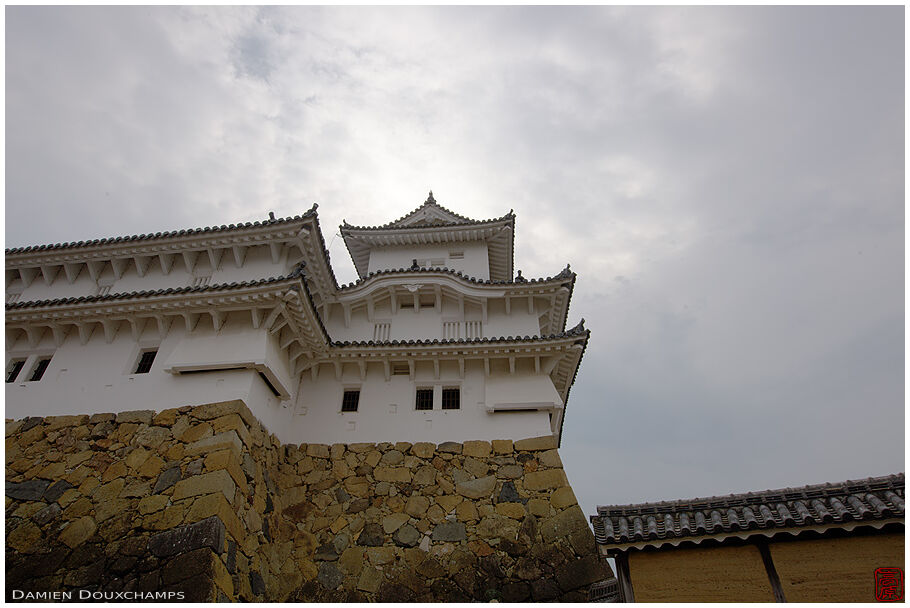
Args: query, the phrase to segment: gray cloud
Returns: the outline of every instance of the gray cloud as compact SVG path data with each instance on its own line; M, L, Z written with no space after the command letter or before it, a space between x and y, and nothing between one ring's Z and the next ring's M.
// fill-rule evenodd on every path
M300 213L316 200L339 280L353 280L354 270L341 240L332 236L342 217L359 224L383 223L416 207L431 187L441 203L472 217L495 217L514 207L517 215L516 263L526 276L550 275L570 262L579 275L570 318L585 317L594 333L569 404L562 454L584 510L605 503L678 498L878 475L903 469L904 118L903 13L899 7L517 8L116 8L10 7L7 11L7 247L229 222Z

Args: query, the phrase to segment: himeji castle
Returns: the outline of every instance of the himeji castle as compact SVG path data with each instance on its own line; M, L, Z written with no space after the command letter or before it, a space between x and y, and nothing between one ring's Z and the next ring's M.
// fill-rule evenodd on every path
M239 400L282 442L462 441L560 436L568 397L590 334L583 324L566 323L576 275L568 267L547 278L527 279L514 269L515 214L487 220L468 219L437 204L431 192L426 202L402 218L379 227L341 225L341 233L360 278L342 287L336 282L315 207L296 217L151 234L6 249L6 418L165 408Z

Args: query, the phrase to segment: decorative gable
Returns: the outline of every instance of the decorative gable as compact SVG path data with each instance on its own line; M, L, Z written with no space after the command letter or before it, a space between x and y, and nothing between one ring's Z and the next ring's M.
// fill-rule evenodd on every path
M389 224L388 227L397 228L422 227L429 227L468 223L475 221L463 216L457 214L437 204L430 190L428 198L422 205L402 218Z

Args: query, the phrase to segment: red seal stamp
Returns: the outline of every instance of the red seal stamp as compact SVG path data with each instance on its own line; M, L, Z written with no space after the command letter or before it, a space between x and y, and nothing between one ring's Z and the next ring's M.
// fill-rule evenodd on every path
M888 602L903 601L904 589L903 572L901 568L891 567L885 567L881 568L877 568L874 573L875 579L875 600L882 602Z

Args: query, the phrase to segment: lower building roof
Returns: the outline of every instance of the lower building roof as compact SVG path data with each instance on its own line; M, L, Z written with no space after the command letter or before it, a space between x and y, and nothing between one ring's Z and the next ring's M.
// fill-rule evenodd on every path
M867 523L878 527L889 522L904 522L904 473L858 480L714 497L624 505L598 506L596 515L591 517L597 542L608 549L620 550L668 544L675 545L687 540L697 542L709 538L723 539L732 536L742 538L757 534L768 536L780 532L798 533L803 530L830 527L853 527L857 524Z

